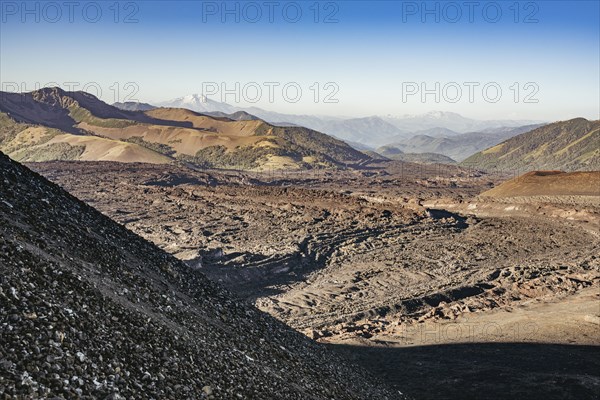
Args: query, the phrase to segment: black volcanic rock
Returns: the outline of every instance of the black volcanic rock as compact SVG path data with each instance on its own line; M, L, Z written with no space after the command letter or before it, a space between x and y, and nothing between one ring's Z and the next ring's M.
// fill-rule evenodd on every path
M385 399L394 397L383 388L372 383L361 371L274 319L239 301L206 278L41 177L0 153L0 338L0 398L199 399Z

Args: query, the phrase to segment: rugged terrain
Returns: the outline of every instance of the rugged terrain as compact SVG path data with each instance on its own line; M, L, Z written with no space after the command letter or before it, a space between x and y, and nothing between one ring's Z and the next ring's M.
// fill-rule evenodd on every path
M21 165L0 154L0 327L2 339L0 350L0 396L4 398L151 398L170 399L201 398L224 399L344 399L397 398L382 386L374 384L357 368L253 307L233 299L232 295L210 281L198 270L182 263Z
M403 151L398 147L387 145L378 148L376 152L386 158L394 160L410 162L424 163L428 163L432 164L436 163L451 164L455 164L456 161L442 154L426 152L420 153L408 153Z
M497 145L477 153L464 160L462 164L481 169L496 169L526 172L534 170L561 170L566 171L589 170L600 170L600 121L589 121L583 118L576 118L571 120L552 123L513 137Z
M534 398L593 398L598 394L600 378L596 372L598 348L600 260L593 250L600 246L598 230L593 219L556 218L544 214L542 206L517 214L507 203L481 213L479 195L507 177L485 174L457 167L416 165L389 161L371 164L363 170L284 172L277 174L200 171L174 165L99 163L43 163L30 166L119 222L223 284L247 300L310 337L340 347L383 376L403 392L423 398L510 398L526 396ZM567 383L559 359L567 359L574 353L583 363L569 365L569 379ZM596 216L598 204L577 205L577 209ZM469 386L469 390L446 390L453 381ZM550 365L537 351L548 351L554 363ZM506 382L513 380L522 384L511 388ZM482 346L464 347L460 343L478 343ZM551 347L560 344L573 344L581 347ZM415 377L428 376L423 386ZM514 343L535 343L539 346L520 346ZM478 362L485 371L478 375ZM514 369L501 367L514 362ZM479 333L468 333L475 325ZM428 347L441 344L440 351ZM455 358L465 356L460 365ZM431 331L439 333L431 340Z
M596 234L600 231L600 171L582 171L569 173L558 171L533 171L509 180L467 201L458 202L452 199L442 198L428 200L423 204L429 207L442 208L456 212L486 217L493 216L511 216L517 218L536 216L553 219L573 221L577 222L577 227Z
M59 160L107 161L156 163L185 162L198 166L252 170L344 167L348 164L359 164L369 160L368 156L329 136L303 127L282 127L269 124L259 119L215 117L177 108L161 108L129 111L110 106L87 92L66 92L59 88L46 88L28 93L0 93L0 150L17 160L27 162Z
M234 115L239 113L250 114L277 126L303 126L342 139L348 143L352 142L355 148L366 146L371 150L384 145L407 141L414 136L427 136L431 139L441 136L448 137L470 132L474 134L457 141L447 142L453 154L444 154L457 160L456 154L464 154L460 161L477 151L498 143L511 136L510 132L514 131L520 133L536 122L528 120L474 120L452 112L434 111L419 115L354 116L344 117L339 116L286 114L267 110L257 107L241 107L215 100L200 94L190 94L169 101L159 102L156 106L171 108L184 108L201 113L222 116ZM115 103L116 108L135 109L155 107L147 104L130 103ZM412 150L406 152L441 152L436 150ZM474 140L478 142L478 147L472 148ZM496 136L503 133L509 136ZM464 146L461 152L460 146Z
M538 124L516 127L504 127L490 128L480 131L461 133L455 132L445 129L433 129L417 132L407 138L406 136L388 140L388 146L397 148L407 153L431 153L444 155L454 160L461 161L478 152L489 148L517 135L533 130L543 125Z
M572 196L579 197L600 196L600 171L586 171L566 173L561 171L533 171L503 183L500 185L481 194L481 196L498 199L501 198L536 197L565 196Z

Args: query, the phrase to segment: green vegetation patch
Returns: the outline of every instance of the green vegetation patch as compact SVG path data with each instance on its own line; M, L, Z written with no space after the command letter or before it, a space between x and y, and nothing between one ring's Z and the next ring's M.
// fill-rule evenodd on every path
M263 147L241 146L233 150L228 151L226 147L220 146L211 146L198 151L195 156L181 155L177 156L180 160L192 163L204 168L246 169L252 169L260 166L267 161L268 156L281 156L290 157L296 160L302 159L298 154L282 148Z
M15 160L21 162L34 162L57 161L78 160L85 150L85 146L81 145L76 146L72 146L66 143L55 143L44 146L24 149L10 156Z
M19 134L29 128L38 127L34 125L19 123L13 120L6 113L0 113L0 149L7 154L13 153L31 147L47 143L56 136L65 133L57 129L43 127L46 133L34 142L23 143L16 140Z
M173 148L168 145L160 143L150 142L146 141L140 136L135 136L122 140L122 141L131 143L136 144L156 152L170 157L174 156L176 152Z
M267 127L271 129L260 126L258 132L264 131L274 136L284 139L287 143L287 147L290 151L305 156L313 157L323 164L333 166L343 164L349 161L356 161L368 159L368 156L352 148L345 143L332 137L310 129L302 127Z
M33 125L18 123L11 118L5 113L0 113L0 145L4 145L9 143L14 140L19 133Z
M588 121L582 118L572 120L553 123L511 138L496 146L473 155L462 162L463 166L485 169L525 169L532 170L557 169L569 171L594 169L599 163L594 156L600 137L599 121Z

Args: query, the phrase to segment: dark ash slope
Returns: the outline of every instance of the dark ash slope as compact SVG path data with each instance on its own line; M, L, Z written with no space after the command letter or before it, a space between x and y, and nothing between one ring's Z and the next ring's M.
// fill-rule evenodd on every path
M0 398L125 398L186 399L191 398L240 399L382 399L395 397L382 388L373 384L361 372L277 321L251 307L231 299L230 295L196 272L29 170L0 154L0 338Z

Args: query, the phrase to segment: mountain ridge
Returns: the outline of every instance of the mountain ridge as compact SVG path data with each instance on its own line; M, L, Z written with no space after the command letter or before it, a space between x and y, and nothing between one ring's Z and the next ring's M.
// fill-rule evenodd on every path
M276 125L292 124L307 127L347 141L357 142L374 148L391 143L394 140L410 138L417 132L433 129L447 129L460 133L506 126L513 127L537 123L533 121L495 120L475 120L453 112L433 111L423 114L396 116L375 115L360 117L323 116L299 114L288 114L265 110L259 107L240 107L212 100L205 96L197 94L191 94L169 101L156 103L161 106L190 107L193 111L204 112L222 112L230 115L236 111L243 111Z
M389 159L401 161L421 163L432 164L432 163L449 164L456 164L455 160L442 154L426 152L422 153L406 153L394 146L387 145L380 147L375 150L376 154L378 154Z
M486 169L518 169L541 170L557 170L572 171L579 170L600 169L600 120L594 121L589 121L584 118L576 118L569 120L552 123L521 134L508 139L499 144L477 153L464 160L462 164L471 167Z
M159 108L143 111L127 111L107 104L86 92L67 92L57 87L21 94L1 93L0 112L4 114L0 128L0 149L11 149L10 154L24 161L36 161L45 148L51 147L45 153L52 155L56 153L55 159L71 159L119 161L166 162L177 160L196 164L201 167L220 168L261 169L339 167L351 163L368 161L369 157L338 140L316 131L301 127L278 127L243 113L232 114L226 117L208 115L185 109ZM56 130L49 135L39 131L35 137L24 131L32 127L25 125L33 125ZM85 149L73 150L74 144ZM27 151L15 154L18 149ZM45 156L44 161L51 159Z
M544 125L528 125L512 128L503 127L499 128L490 128L481 132L471 132L449 136L443 136L437 137L426 135L418 135L411 138L396 142L390 143L389 146L394 146L399 148L406 152L423 153L439 153L458 161L462 161L472 155L491 146L493 146L511 137L534 129Z

